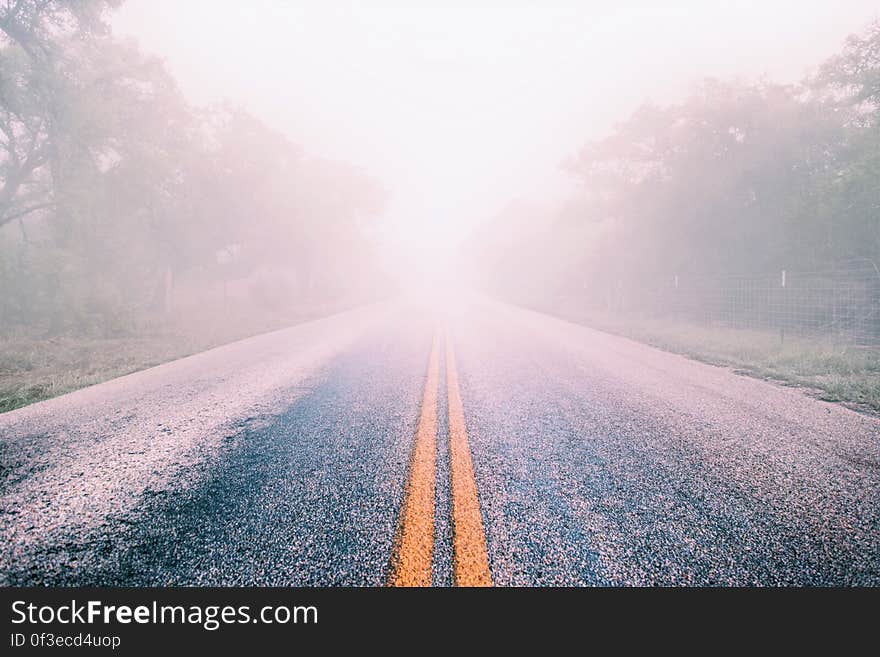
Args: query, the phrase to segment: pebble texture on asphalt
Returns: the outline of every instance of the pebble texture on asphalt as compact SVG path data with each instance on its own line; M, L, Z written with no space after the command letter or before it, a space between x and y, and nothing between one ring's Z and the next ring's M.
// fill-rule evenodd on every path
M437 317L409 305L390 303L363 308L230 345L0 416L0 584L381 585L385 582ZM480 300L469 300L448 317L493 580L496 585L755 584L880 584L880 420L782 388L540 314ZM449 585L451 564L447 399L438 397L438 449L433 583Z
M543 315L496 304L481 304L463 310L454 325L463 397L493 576L497 585L629 585L880 584L880 420L773 385Z
M373 306L247 340L0 416L3 472L0 481L0 578L4 584L381 584L384 577L424 373L424 360L434 326L399 309Z

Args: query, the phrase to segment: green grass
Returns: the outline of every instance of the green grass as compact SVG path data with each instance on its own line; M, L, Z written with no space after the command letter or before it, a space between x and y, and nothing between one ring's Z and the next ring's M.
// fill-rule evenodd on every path
M828 339L787 334L782 341L777 331L726 328L718 326L703 326L666 319L628 318L593 312L557 311L556 315L712 364L730 367L740 373L803 388L808 392L828 401L840 402L860 410L880 412L880 347L847 344Z

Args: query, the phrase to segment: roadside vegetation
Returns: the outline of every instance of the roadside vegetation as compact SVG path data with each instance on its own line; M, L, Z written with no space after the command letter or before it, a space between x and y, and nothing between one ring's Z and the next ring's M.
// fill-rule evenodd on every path
M767 81L705 79L682 102L666 106L646 102L604 137L582 145L572 144L572 156L563 164L581 191L558 207L520 200L514 203L474 234L469 250L473 264L488 288L511 296L571 294L596 305L641 300L658 281L690 281L721 276L755 276L790 271L816 271L856 260L880 264L880 24L880 20L848 39L840 51L800 84L783 84Z
M340 311L357 304L364 299L347 299L301 307L272 315L243 308L225 309L220 305L200 309L198 313L180 314L159 326L133 334L109 338L62 335L51 337L30 337L25 334L0 338L0 413L8 411L104 381L258 334L283 328Z
M858 410L880 413L880 347L857 345L826 338L786 335L783 340L777 331L750 329L735 329L650 317L623 317L617 314L578 310L564 304L560 306L540 308L563 318L715 365L730 367L739 373L801 388L823 400L843 403Z
M710 362L730 366L746 373L812 389L824 398L880 410L880 181L880 20L844 41L841 48L796 85L767 80L703 80L682 101L668 105L646 102L605 135L585 144L575 144L564 166L580 187L577 193L556 206L519 199L475 232L468 245L469 262L489 293ZM786 338L782 341L772 326L785 326Z
M163 62L112 36L108 17L122 0L19 0L0 4L0 412L261 331L272 329L375 296L384 283L372 249L373 222L385 205L385 191L374 179L347 163L311 156L241 107L189 105Z

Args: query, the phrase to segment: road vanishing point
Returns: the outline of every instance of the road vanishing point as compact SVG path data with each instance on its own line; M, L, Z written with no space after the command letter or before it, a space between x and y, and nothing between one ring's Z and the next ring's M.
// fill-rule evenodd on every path
M382 302L241 341L0 415L0 584L13 585L543 586L548 585L880 585L880 418L813 398L802 391L747 377L536 312L473 296L440 312L405 300Z

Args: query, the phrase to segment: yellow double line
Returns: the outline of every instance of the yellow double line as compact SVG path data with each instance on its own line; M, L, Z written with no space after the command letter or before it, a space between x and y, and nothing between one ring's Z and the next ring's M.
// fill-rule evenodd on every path
M431 586L434 537L434 515L436 468L437 403L439 375L439 337L435 334L432 346L422 404L392 556L388 583L392 586ZM458 383L458 377L452 343L444 331L448 407L451 513L453 540L453 580L456 586L492 586L488 563L485 538Z

